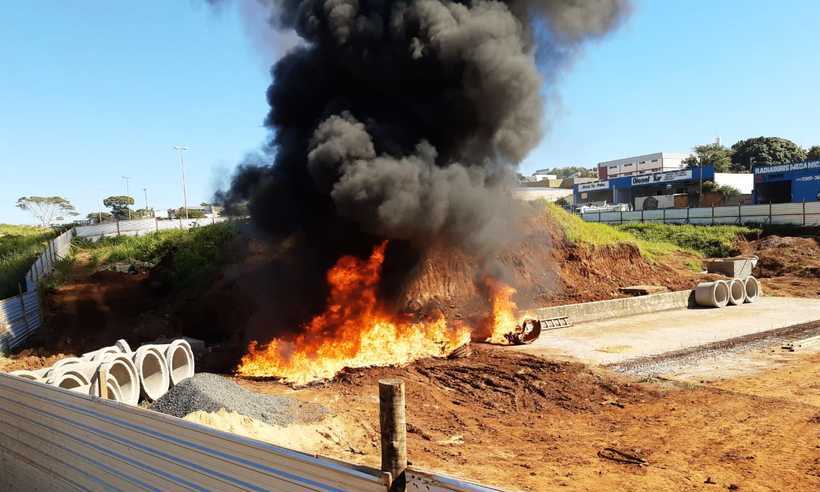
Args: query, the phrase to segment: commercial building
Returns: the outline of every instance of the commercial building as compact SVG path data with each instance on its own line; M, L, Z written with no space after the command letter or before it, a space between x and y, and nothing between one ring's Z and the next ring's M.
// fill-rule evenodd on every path
M769 203L794 203L820 201L820 161L811 161L788 164L762 164L754 166L754 190L753 195L754 203L762 204Z
M652 174L662 172L678 170L684 167L683 160L687 158L689 154L681 153L659 152L649 154L619 159L598 163L597 167L599 180L603 181L615 178Z
M696 207L703 202L701 190L702 182L711 181L720 186L731 186L737 189L743 194L750 194L753 186L753 174L739 174L715 173L714 166L708 166L618 177L587 183L580 183L573 187L574 203L578 206L582 205L625 204L634 209L645 208L646 197L655 197L650 202L657 208L673 208Z

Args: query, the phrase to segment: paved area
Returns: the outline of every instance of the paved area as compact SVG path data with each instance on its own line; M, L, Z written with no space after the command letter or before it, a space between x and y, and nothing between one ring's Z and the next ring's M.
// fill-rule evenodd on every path
M531 345L512 348L524 352L555 357L567 357L594 364L609 364L646 356L659 354L751 334L813 321L820 320L820 299L772 297L762 297L755 303L716 309L701 308L660 312L608 320L585 323L571 327L542 333L541 337Z

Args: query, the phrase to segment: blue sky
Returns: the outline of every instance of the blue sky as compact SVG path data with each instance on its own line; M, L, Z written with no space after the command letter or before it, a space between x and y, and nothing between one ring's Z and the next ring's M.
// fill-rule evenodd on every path
M142 188L147 187L150 205L162 209L181 205L180 170L172 146L185 143L189 204L205 201L245 153L258 147L267 133L261 124L267 109L264 97L272 55L259 49L256 40L246 34L237 6L217 14L196 0L126 2L45 1L0 3L0 222L31 223L29 216L13 207L19 195L64 195L84 214L96 210L102 197L125 192L123 176L130 176L131 193L143 207ZM618 32L602 41L591 43L556 86L559 99L548 102L550 132L522 165L522 173L545 167L581 164L591 166L598 161L656 151L686 151L719 135L727 145L745 137L765 135L787 137L804 146L820 144L819 92L820 68L816 61L820 47L820 1L700 0L681 2L637 0L634 14Z

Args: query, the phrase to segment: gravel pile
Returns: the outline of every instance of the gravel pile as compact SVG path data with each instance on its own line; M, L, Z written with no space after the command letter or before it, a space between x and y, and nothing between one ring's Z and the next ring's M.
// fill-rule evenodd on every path
M215 374L199 373L175 386L148 408L152 410L182 418L195 411L215 412L222 409L244 415L269 424L284 426L295 423L307 423L319 421L327 414L327 409L318 404L303 402L292 398L259 394L244 389L230 379Z

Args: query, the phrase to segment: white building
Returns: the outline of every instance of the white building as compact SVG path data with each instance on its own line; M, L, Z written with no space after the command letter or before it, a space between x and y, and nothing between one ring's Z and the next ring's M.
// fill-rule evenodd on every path
M548 169L536 170L532 175L532 181L537 182L548 180L556 180L558 176L554 174L550 174Z
M684 167L683 160L687 158L691 154L681 153L660 152L656 153L618 159L599 163L597 166L599 180L603 181L613 178L628 176L633 176L681 169Z

